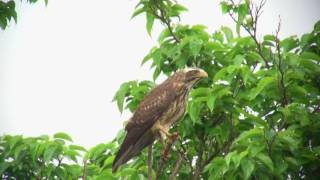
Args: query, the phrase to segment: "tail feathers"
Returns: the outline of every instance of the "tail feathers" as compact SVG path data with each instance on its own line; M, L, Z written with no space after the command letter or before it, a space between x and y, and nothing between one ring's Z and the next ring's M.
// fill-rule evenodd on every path
M147 132L143 134L144 135L140 137L136 143L133 143L128 146L124 144L126 141L125 139L124 143L121 146L119 151L113 163L112 168L112 172L115 173L119 167L120 166L128 161L132 158L136 156L146 147L151 144L152 144L155 139L155 137L151 131L147 131Z

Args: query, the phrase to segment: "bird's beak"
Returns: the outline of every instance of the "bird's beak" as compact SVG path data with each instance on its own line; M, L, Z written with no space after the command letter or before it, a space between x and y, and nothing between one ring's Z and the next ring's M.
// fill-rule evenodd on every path
M198 74L198 77L201 78L207 78L208 76L207 72L203 71L202 69Z

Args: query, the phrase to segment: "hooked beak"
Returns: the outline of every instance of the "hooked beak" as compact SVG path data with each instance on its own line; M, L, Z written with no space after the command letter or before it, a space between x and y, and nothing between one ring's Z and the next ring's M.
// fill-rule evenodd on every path
M207 72L206 72L202 70L201 69L198 75L199 78L207 78L208 76Z

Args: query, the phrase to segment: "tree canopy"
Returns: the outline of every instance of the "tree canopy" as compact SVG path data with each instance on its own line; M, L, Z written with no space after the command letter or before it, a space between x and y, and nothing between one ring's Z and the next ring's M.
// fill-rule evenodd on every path
M159 36L157 45L151 49L142 61L142 65L150 61L154 81L161 75L169 76L174 72L187 66L203 68L210 77L200 82L191 92L186 115L180 123L172 128L172 132L179 131L180 139L172 145L168 160L162 160L161 152L164 147L159 143L154 143L152 163L147 164L148 154L147 149L136 158L120 168L116 174L111 173L111 164L125 134L125 130L120 130L117 137L109 143L102 143L88 150L71 142L71 137L64 133L57 133L53 137L43 136L32 138L6 135L0 138L0 173L4 178L14 177L18 179L28 177L35 179L47 178L66 179L76 179L81 177L85 179L148 179L148 165L152 167L152 179L158 174L160 179L317 179L320 175L320 21L316 22L312 31L299 37L294 35L283 39L278 38L281 27L280 19L274 34L265 34L260 40L257 33L258 23L265 1L258 2L247 0L236 2L232 0L221 1L221 10L235 22L236 32L225 26L213 32L208 32L204 25L185 25L180 23L180 14L187 11L186 7L173 0L139 0L132 17L146 15L146 31L151 33L154 22L160 22L165 27ZM120 111L127 110L134 112L141 100L156 84L152 81L130 81L122 84L114 98Z

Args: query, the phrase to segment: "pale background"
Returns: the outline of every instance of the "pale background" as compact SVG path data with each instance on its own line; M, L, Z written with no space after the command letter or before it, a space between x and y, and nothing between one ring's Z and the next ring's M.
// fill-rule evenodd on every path
M157 36L162 27L158 23L154 28L152 37L148 36L145 29L145 16L130 20L133 9L137 1L121 0L112 1L102 0L50 0L46 8L43 2L33 5L17 3L18 16L18 25L12 22L9 28L4 31L0 31L0 135L7 134L23 134L27 136L35 136L43 134L51 135L56 132L63 131L71 135L76 143L88 147L111 140L122 126L123 121L130 117L130 113L126 112L121 115L117 109L116 104L111 102L114 95L121 83L131 80L138 80L151 79L152 73L148 65L141 67L140 63L145 54L156 44ZM269 0L266 5L261 20L259 33L274 33L280 14L282 21L281 38L295 34L299 35L311 31L314 23L320 19L320 0ZM205 24L211 32L223 25L235 27L228 15L222 16L218 0L181 0L180 2L190 10L182 16L182 23L193 24Z

